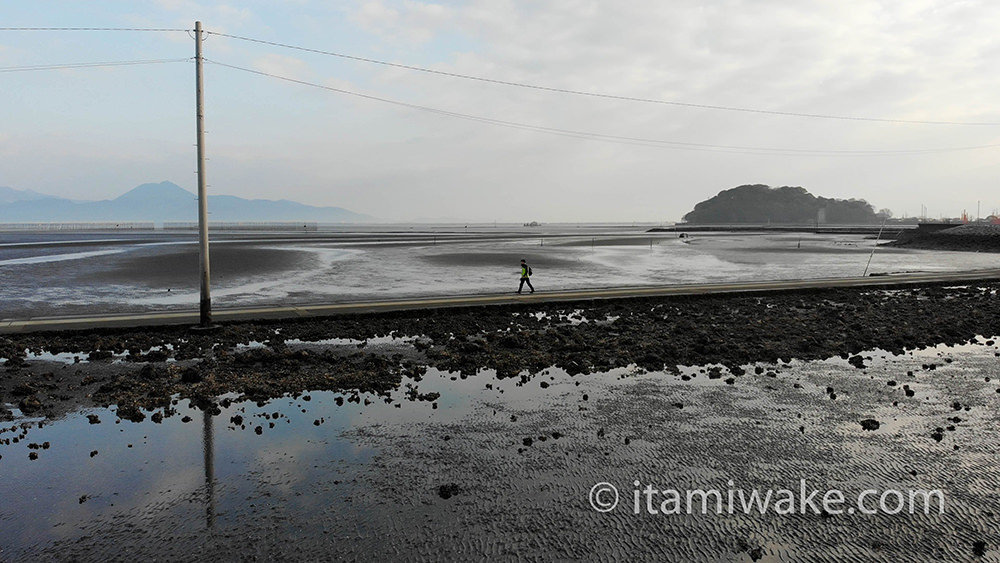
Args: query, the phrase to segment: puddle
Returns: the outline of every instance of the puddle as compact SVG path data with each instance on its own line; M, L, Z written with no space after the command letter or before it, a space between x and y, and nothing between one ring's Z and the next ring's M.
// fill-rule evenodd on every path
M245 501L263 490L276 497L296 496L301 488L323 483L323 497L309 501L335 504L355 486L357 469L378 453L378 449L361 446L344 436L348 430L369 427L405 427L431 422L445 425L458 422L486 404L503 412L537 407L542 402L574 393L580 377L572 378L555 368L525 385L518 378L497 380L490 371L468 378L431 369L417 382L409 379L389 398L368 394L309 392L259 405L247 401L230 403L221 396L218 414L209 414L180 399L168 410L145 411L146 419L141 424L118 419L114 409L89 409L50 423L24 419L0 425L0 468L7 482L18 484L0 491L0 519L5 533L0 553L17 553L27 548L76 537L91 521L112 519L153 504L163 516L194 530L207 527L238 527ZM407 400L407 394L420 395L424 400ZM538 397L543 386L552 392Z
M603 373L571 376L554 367L528 378L499 378L490 370L467 376L430 369L418 379L407 378L388 396L314 391L257 403L221 396L217 411L205 412L179 399L166 411L149 411L141 424L117 419L114 408L84 410L54 421L26 419L0 424L0 469L8 486L0 491L0 560L105 560L127 552L136 558L179 559L192 551L211 558L392 560L504 559L508 558L658 560L737 559L752 552L772 561L800 561L824 545L849 545L854 555L876 542L892 555L928 561L956 555L950 537L986 526L983 515L995 498L986 483L1000 476L986 460L998 453L994 428L996 348L981 337L968 347L935 347L898 356L869 350L862 370L839 356L824 361L745 365L739 377L720 365L679 366L676 372L645 372L633 365ZM606 516L587 509L585 492L600 480L631 488L634 480L678 486L793 484L802 476L818 486L875 487L913 485L944 488L957 509L946 518L784 519L770 516L684 517L655 520L622 512ZM932 370L921 367L941 353L956 358L952 365ZM879 428L865 431L859 421L877 419ZM322 345L358 345L360 341L338 339ZM630 537L646 537L649 542L629 543ZM943 426L941 441L930 435ZM670 541L682 532L686 542Z

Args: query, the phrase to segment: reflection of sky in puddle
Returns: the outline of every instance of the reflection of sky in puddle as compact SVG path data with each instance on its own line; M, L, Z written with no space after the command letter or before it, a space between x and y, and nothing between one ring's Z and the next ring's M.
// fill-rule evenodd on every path
M191 531L205 526L207 500L204 413L182 400L174 407L177 412L155 424L148 416L143 423L117 422L113 409L89 409L40 426L26 420L1 424L0 441L17 437L22 431L8 431L26 421L30 426L19 443L0 444L0 467L7 483L17 483L0 491L1 553L14 553L23 548L78 536L92 521L122 518L128 521L165 517ZM405 401L406 383L394 393L391 404L377 396L360 394L361 404L348 401L349 394L314 392L273 400L260 407L251 402L234 403L210 420L212 425L214 526L237 526L247 498L261 496L268 502L290 503L284 510L307 512L314 503L331 504L348 493L356 466L368 462L377 451L356 445L343 435L347 430L362 427L405 427L425 423L445 424L463 419L485 402L529 408L543 395L549 398L577 391L569 376L557 369L542 378L551 388L540 394L539 379L525 386L517 379L496 380L491 372L465 378L431 369L417 384L420 393L441 393L436 401ZM49 442L48 449L29 449L28 445ZM91 425L86 415L96 415L102 422ZM311 491L308 499L297 498L306 487ZM315 498L318 485L327 498ZM241 415L243 429L231 419ZM31 452L37 453L38 460L28 459Z
M89 352L85 351L53 353L47 350L35 351L26 348L24 360L29 361L53 362L65 364L89 363ZM146 349L134 351L135 355L142 356L154 352L163 352L169 355L173 353L173 344L167 344L164 346L153 346ZM120 363L124 361L129 354L127 353L112 353L110 358L113 363ZM165 361L169 363L177 361L173 358L169 357ZM1 359L0 364L6 363L6 359Z
M680 373L698 376L683 382L677 373L644 373L633 366L598 374L571 376L553 367L522 384L519 377L498 380L492 370L466 377L431 369L417 382L405 379L388 404L383 397L361 394L359 404L348 400L351 394L316 392L276 399L261 406L251 402L234 403L210 419L211 433L206 432L204 413L179 400L175 413L157 422L117 422L112 410L90 409L38 427L35 420L1 423L0 442L21 434L9 429L28 422L27 436L15 444L0 444L0 469L8 485L0 493L0 552L6 556L36 545L101 533L97 525L157 526L183 533L206 529L209 518L218 531L238 530L242 517L266 517L272 508L294 523L296 533L321 533L325 522L309 518L323 507L338 506L366 481L356 477L363 468L378 463L379 450L363 445L359 431L422 438L424 429L442 429L472 420L509 421L512 414L560 409L597 408L607 400L629 400L624 385L656 385L673 401L710 406L712 394L731 393L753 409L774 407L750 391L749 380L762 378L767 386L773 381L745 366L748 373L727 386L728 371L714 381L705 373L714 366L679 366ZM840 408L850 408L852 392L884 391L884 371L873 380L839 357L821 361L781 363L775 384L788 392ZM878 432L862 434L860 439L927 432L927 416L895 409L861 396L858 400L876 410L858 413L857 419L873 416L883 423ZM873 373L890 360L900 362L897 375L939 353L991 357L997 347L979 344L952 348L941 346L883 360L881 351L864 352ZM913 408L933 408L938 400L928 387L940 373L923 372L911 385L920 391ZM824 396L825 376L848 373L854 389L836 389L843 399L833 404ZM435 401L404 401L409 383L417 386L421 394L441 393ZM204 444L210 435L214 484L207 487ZM856 421L825 429L835 435L857 434ZM728 424L725 412L700 419L702 426ZM345 504L345 514L367 509ZM33 450L28 445L49 442L49 448ZM86 415L98 415L101 424L90 424ZM947 409L932 424L943 424ZM243 428L231 420L241 415ZM804 387L791 389L792 382L801 382ZM38 453L38 460L28 460L31 452Z
M7 483L17 483L17 487L6 487L0 495L0 522L3 526L2 552L76 536L92 519L166 510L171 520L203 522L205 510L204 414L181 401L175 414L156 424L148 418L142 423L116 422L112 410L92 409L28 431L20 443L0 446L0 464ZM260 408L249 402L233 405L211 420L213 427L215 486L215 521L220 525L233 524L244 498L257 488L293 486L300 481L320 482L337 478L314 469L333 460L345 466L368 460L375 451L357 447L338 436L358 419L357 405L335 406L331 393L312 393L311 401L289 398L276 400ZM365 414L392 414L391 407L378 402L364 408ZM230 420L236 413L244 417L245 430L235 427ZM49 443L49 449L30 450L27 445ZM91 425L87 414L99 416L101 424ZM18 433L5 432L0 439L14 438ZM28 453L37 452L38 460L29 460ZM253 431L256 426L263 427L260 436ZM429 404L417 404L414 408L430 408ZM312 421L322 419L323 423L317 426Z

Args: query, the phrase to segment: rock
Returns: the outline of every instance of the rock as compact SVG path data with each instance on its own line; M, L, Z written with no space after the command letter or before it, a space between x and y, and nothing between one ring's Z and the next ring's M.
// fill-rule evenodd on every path
M972 546L972 550L974 555L978 557L983 557L986 553L986 542L981 540L977 540L979 541L974 542Z
M182 383L189 384L199 383L204 379L200 371L194 367L188 367L182 371L180 379Z
M458 484L454 483L449 483L440 486L438 490L438 495L443 499L448 499L462 492L461 488Z
M21 383L17 385L10 391L12 395L21 397L33 395L37 392L37 389L29 383Z
M860 422L861 427L866 431L874 431L879 429L880 424L877 420L871 419L865 419Z
M22 413L27 414L31 414L40 410L44 407L37 397L33 396L29 396L22 399L18 404L18 406Z

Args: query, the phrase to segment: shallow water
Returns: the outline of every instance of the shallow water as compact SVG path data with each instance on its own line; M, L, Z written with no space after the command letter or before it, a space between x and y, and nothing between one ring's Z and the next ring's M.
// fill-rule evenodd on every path
M380 396L311 392L263 403L225 402L214 416L178 400L160 421L118 422L112 409L89 409L40 426L29 418L0 426L0 470L7 486L0 490L0 559L18 561L190 560L191 554L223 560L465 560L916 561L971 560L976 541L984 541L982 561L1000 558L995 535L999 444L996 413L1000 395L997 345L974 344L931 348L897 356L878 351L863 352L864 370L842 359L762 365L761 375L746 365L747 375L710 377L711 366L681 366L676 374L628 369L571 377L555 368L529 379L497 379L491 371L468 377L431 370L418 381L406 379L388 403ZM851 495L866 489L941 489L947 499L944 514L719 514L665 515L633 510L634 481L665 488L797 488L800 478L816 489L840 489ZM609 513L596 512L588 502L588 490L602 481L620 488L623 502ZM410 384L422 394L441 393L431 400L406 400ZM879 420L878 430L864 431L860 420Z
M516 289L521 257L533 264L533 284L540 290L736 281L857 277L864 274L875 241L862 235L703 233L682 240L672 233L649 234L632 227L587 228L566 226L546 229L455 229L444 231L351 232L247 235L229 233L215 234L211 247L212 299L217 307L295 304L433 295L507 293ZM154 232L108 236L59 234L0 235L0 318L22 318L27 316L196 308L200 298L197 243L189 234ZM1000 259L994 254L877 248L868 273L965 270L997 267Z

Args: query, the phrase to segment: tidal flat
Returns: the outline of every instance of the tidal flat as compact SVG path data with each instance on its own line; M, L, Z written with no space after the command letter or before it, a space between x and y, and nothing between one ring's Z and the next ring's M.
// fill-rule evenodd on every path
M455 309L229 324L209 333L173 327L5 335L1 340L0 470L11 485L0 496L0 556L8 561L265 560L754 561L960 561L1000 559L996 530L1000 334L997 282L884 289L837 289L744 295L630 299ZM845 504L814 510L808 502L771 510L671 512L664 491L718 490L725 501L730 492L800 490L841 491ZM943 504L914 512L895 501L914 491L940 491ZM869 489L878 493L865 504L853 501Z

